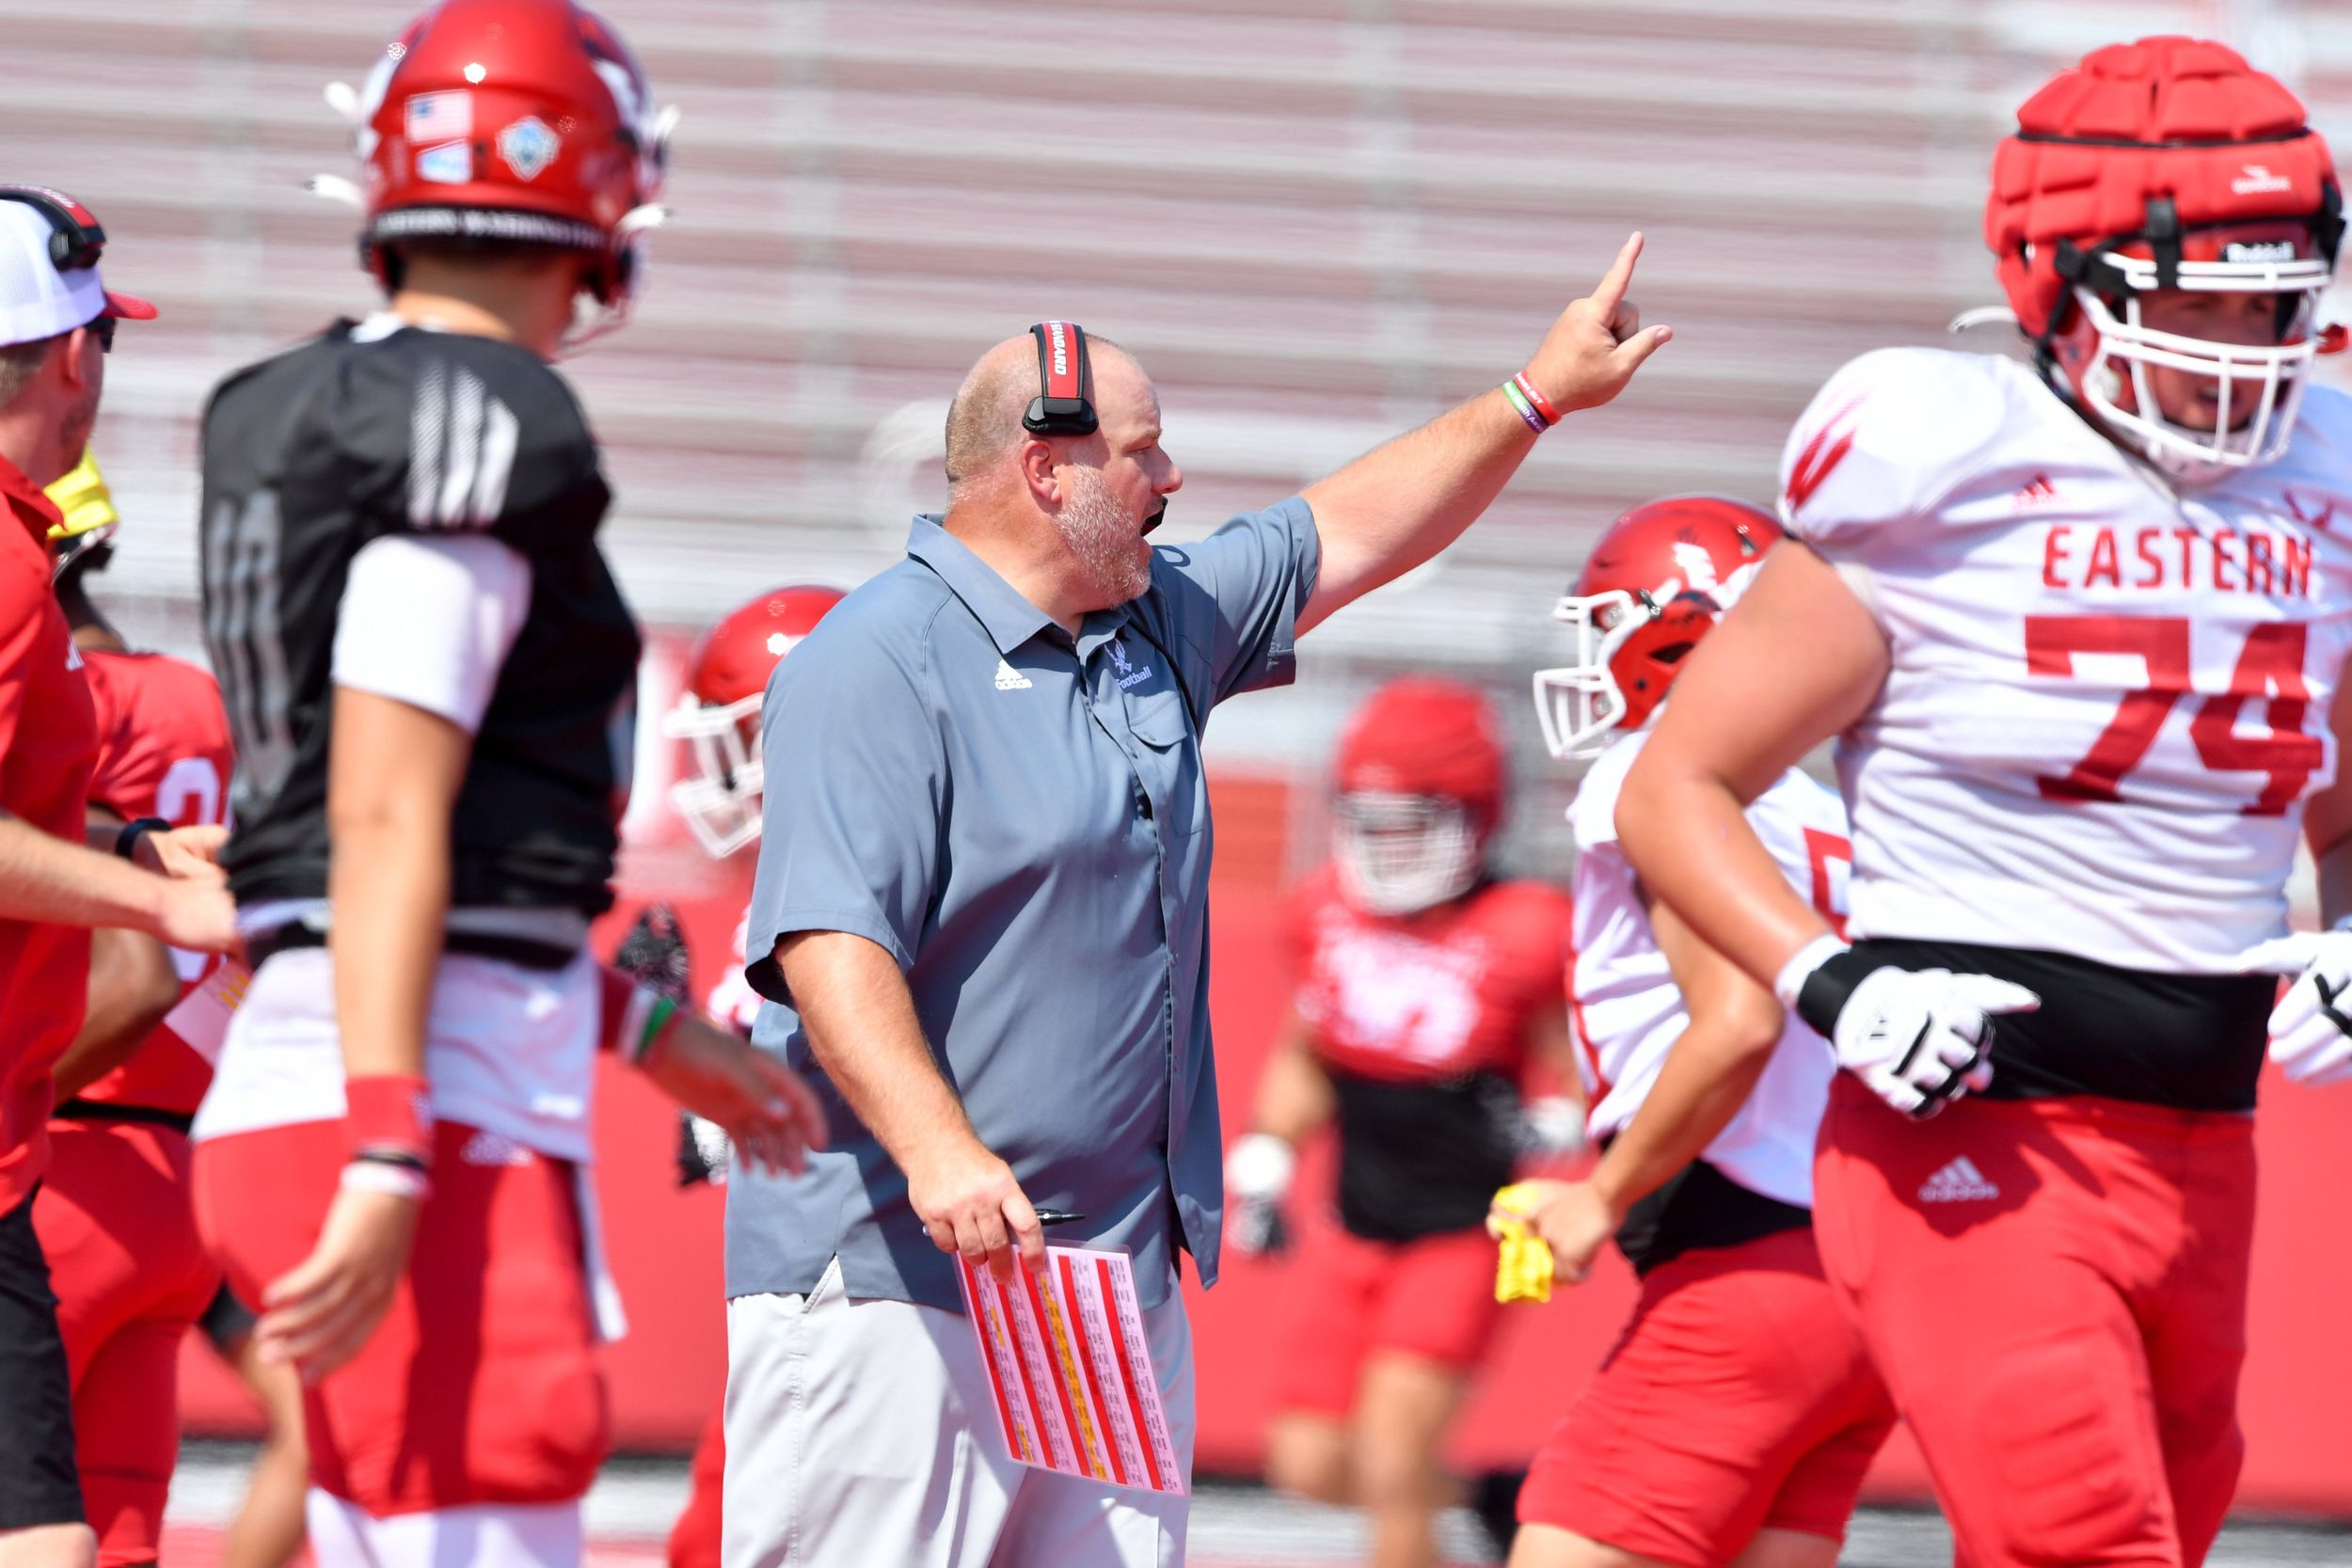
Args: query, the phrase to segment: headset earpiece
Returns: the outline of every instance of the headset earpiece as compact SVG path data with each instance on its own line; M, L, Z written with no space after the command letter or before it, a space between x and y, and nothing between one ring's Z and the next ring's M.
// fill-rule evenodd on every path
M1022 424L1029 433L1041 436L1088 436L1096 432L1100 421L1087 394L1091 383L1084 330L1073 322L1048 321L1034 325L1030 330L1037 343L1041 391L1028 406Z

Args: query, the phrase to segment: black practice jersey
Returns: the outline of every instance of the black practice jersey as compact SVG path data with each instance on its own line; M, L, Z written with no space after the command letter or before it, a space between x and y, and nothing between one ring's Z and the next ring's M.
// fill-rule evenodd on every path
M1483 1068L1451 1080L1390 1082L1324 1064L1334 1091L1339 1134L1338 1208L1343 1226L1353 1234L1375 1241L1397 1242L1483 1226L1495 1191L1510 1181L1516 1163L1520 1100L1509 1079Z
M224 861L239 903L325 896L329 846L325 814L334 641L350 562L362 546L388 533L488 533L527 557L532 572L528 615L505 660L477 734L453 817L453 905L570 907L594 915L609 906L619 808L628 788L639 634L595 541L611 497L584 415L566 385L530 351L495 339L405 328L366 339L343 321L314 341L234 374L216 389L204 415L200 533L206 636L236 739L235 831Z

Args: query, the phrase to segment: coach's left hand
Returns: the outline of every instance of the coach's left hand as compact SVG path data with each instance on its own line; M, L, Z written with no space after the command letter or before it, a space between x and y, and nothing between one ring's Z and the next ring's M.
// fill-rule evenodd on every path
M304 1262L264 1288L255 1341L264 1361L294 1363L306 1383L315 1383L357 1354L383 1319L406 1271L422 1200L415 1196L347 1187L338 1191L328 1210L317 1243Z
M2266 972L2295 976L2269 1017L2269 1055L2293 1082L2307 1084L2328 1084L2352 1080L2352 997L2344 994L2352 986L2352 930L2298 933L2262 943L2244 954L2240 966L2247 973Z
M1642 364L1672 337L1672 328L1662 325L1642 328L1639 309L1626 294L1645 239L1638 231L1629 238L1605 276L1588 296L1573 301L1557 320L1527 365L1526 375L1563 415L1609 403L1623 389Z

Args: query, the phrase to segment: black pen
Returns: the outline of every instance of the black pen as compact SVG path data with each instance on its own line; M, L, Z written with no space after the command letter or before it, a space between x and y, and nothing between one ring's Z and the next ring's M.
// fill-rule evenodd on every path
M1080 1212L1041 1208L1034 1211L1036 1218L1043 1227L1085 1222L1087 1216Z

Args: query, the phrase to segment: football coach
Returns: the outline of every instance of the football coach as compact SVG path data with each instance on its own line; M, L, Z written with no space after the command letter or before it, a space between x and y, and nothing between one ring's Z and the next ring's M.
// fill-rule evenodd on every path
M1131 1252L1152 1359L1181 1462L1190 1466L1194 1378L1176 1253L1190 1251L1204 1285L1216 1279L1221 1212L1220 1143L1207 1005L1209 802L1200 749L1203 722L1226 697L1291 680L1295 637L1447 546L1481 515L1551 421L1611 400L1670 333L1641 326L1625 293L1641 245L1634 235L1593 294L1567 307L1519 375L1197 544L1153 546L1146 538L1183 483L1145 371L1111 342L1054 322L992 348L970 372L947 415L946 515L915 518L905 560L853 592L777 667L764 706L765 825L746 936L747 979L767 999L753 1037L811 1078L837 1134L799 1179L734 1178L727 1208L726 1567L1038 1564L1158 1568L1183 1560L1186 1499L1024 1468L1006 1453L952 1257L1009 1274L1044 1261L1037 1205L1082 1215L1055 1236Z

